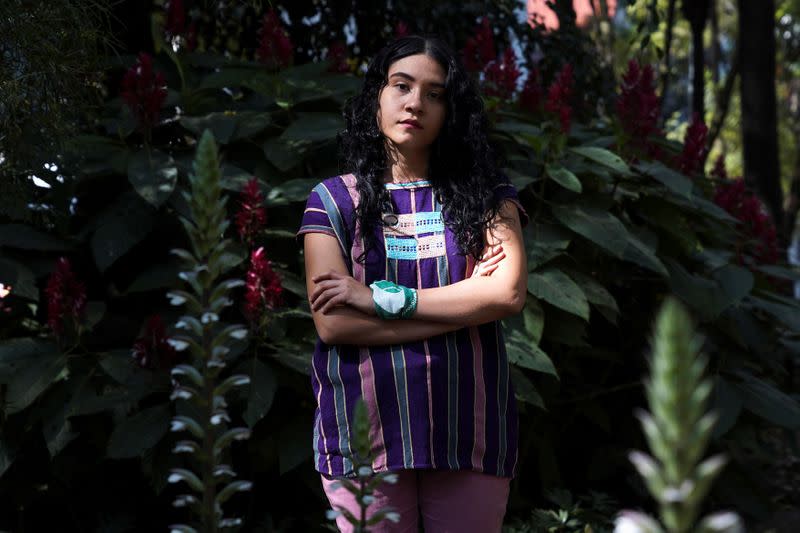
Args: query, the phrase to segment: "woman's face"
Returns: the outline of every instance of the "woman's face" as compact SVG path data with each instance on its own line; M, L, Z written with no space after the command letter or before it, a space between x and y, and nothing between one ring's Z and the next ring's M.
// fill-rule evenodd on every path
M402 152L410 150L427 150L436 139L444 122L446 113L445 88L445 71L436 60L425 54L415 54L395 61L389 68L386 85L379 94L379 107L377 116L380 129L389 142Z

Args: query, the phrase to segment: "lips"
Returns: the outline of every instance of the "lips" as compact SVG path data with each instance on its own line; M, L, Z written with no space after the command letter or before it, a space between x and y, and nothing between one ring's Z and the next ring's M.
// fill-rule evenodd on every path
M413 127L416 129L423 129L423 128L419 122L415 120L411 119L407 119L407 120L402 121L399 123L404 124Z

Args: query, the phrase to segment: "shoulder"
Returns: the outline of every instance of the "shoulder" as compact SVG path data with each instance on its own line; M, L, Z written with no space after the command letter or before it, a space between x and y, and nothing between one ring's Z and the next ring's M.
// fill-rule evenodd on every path
M343 174L329 177L317 183L311 191L321 196L330 196L334 201L338 205L346 204L348 200L352 201L353 193L355 190L355 177L351 174Z

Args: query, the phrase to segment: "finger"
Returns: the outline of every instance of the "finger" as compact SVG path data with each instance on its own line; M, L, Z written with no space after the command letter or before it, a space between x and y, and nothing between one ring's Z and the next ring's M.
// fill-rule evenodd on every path
M345 276L335 271L332 270L325 272L311 278L313 281L322 280L327 280L338 279Z
M313 301L315 299L324 291L338 286L342 283L338 280L324 280L319 282L315 288L312 292L311 300Z
M497 269L499 265L491 265L482 271L481 274L483 276L488 276L492 273Z
M481 261L485 260L502 251L502 244L498 244L496 245L488 247L482 256Z
M314 301L312 305L312 310L318 310L322 308L327 301L338 293L335 287L322 291Z
M321 312L323 314L327 314L327 312L338 305L343 304L345 299L345 295L341 292L328 300L328 302L322 307Z
M498 264L505 256L505 252L500 252L489 259L483 263L483 267L490 265Z

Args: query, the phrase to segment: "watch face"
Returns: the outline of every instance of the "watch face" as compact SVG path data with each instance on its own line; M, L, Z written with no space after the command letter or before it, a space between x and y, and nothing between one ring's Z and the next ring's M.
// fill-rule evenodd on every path
M397 215L396 214L388 213L389 214L384 214L382 218L385 223L390 226L394 226L397 225L399 220Z

